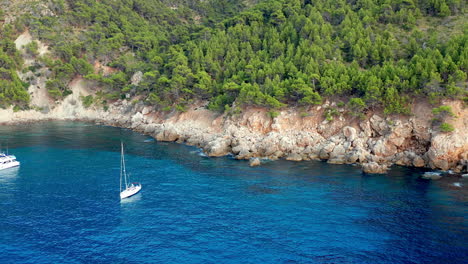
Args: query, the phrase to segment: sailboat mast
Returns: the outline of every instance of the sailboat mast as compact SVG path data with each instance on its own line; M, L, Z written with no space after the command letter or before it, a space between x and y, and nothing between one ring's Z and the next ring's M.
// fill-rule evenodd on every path
M122 160L123 174L125 182L125 188L128 188L127 177L126 171L125 160L124 156L123 143L122 144Z
M121 152L120 167L120 192L122 192L122 160L123 144L121 141Z

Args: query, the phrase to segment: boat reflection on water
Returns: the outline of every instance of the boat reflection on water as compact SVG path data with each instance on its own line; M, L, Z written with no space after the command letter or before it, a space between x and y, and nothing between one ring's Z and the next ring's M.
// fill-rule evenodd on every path
M20 167L13 167L11 168L5 169L0 171L0 183L6 183L17 178L17 175L18 177Z
M141 200L141 193L138 193L130 197L123 199L121 199L121 204L128 204L136 202Z

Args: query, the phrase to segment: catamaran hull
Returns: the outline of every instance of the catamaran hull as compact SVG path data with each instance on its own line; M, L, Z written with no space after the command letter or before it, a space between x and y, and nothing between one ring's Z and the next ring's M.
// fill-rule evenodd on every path
M130 187L126 189L120 193L120 198L123 199L130 197L138 193L141 189L142 188L141 185L135 185L137 186Z
M10 168L16 167L20 165L20 162L16 161L12 162L11 162L4 164L0 164L0 170L2 170Z

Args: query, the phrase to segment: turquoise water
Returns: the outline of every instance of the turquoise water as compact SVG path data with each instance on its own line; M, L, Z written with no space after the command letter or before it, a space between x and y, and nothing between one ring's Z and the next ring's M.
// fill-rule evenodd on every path
M467 186L468 180L455 177L434 181L420 179L421 170L396 167L387 175L362 175L358 167L343 165L329 165L323 162L270 162L260 167L250 168L247 161L238 161L228 157L208 158L195 148L178 144L156 142L149 137L123 129L70 122L52 122L46 123L0 127L0 142L8 142L10 149L22 163L21 167L0 172L0 263L464 263L468 257ZM141 193L123 202L119 202L119 185L120 139L126 144L127 168L133 179L141 182L143 186Z

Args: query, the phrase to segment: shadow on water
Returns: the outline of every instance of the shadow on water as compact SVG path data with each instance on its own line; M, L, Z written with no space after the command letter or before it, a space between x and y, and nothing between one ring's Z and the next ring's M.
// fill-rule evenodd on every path
M12 168L11 168L3 170L0 171L0 183L6 183L11 182L15 179L17 178L20 168L21 167L14 167Z

